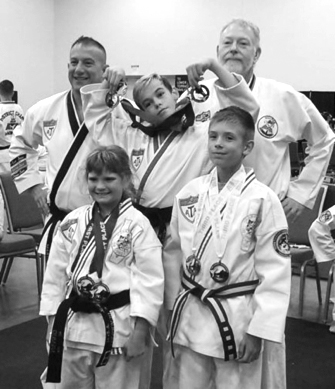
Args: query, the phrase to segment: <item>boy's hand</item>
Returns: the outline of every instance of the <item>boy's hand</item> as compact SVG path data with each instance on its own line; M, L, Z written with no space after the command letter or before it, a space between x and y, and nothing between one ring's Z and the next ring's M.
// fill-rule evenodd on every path
M104 89L109 89L112 94L116 93L118 89L118 87L121 81L125 79L125 72L123 68L119 67L107 67L103 75L104 80L102 85Z
M260 354L262 342L262 339L260 338L246 333L243 339L240 344L238 352L238 361L242 363L249 363L254 361L258 359Z
M187 74L190 85L192 87L198 88L199 86L199 81L203 80L203 75L206 71L207 70L212 70L213 65L215 60L211 58L207 58L199 62L189 65L186 69Z
M136 324L133 332L124 346L124 353L126 361L130 361L132 358L137 357L143 354L145 350L146 344L146 340L149 334L149 324L146 320L141 318L137 318Z

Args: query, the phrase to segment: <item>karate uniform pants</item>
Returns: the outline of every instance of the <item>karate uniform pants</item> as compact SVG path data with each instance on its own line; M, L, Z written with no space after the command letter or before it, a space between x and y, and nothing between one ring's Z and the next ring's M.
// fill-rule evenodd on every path
M107 364L101 367L96 367L101 355L94 352L68 347L63 352L63 357L61 377L61 383L45 383L47 370L46 368L41 377L42 385L44 389L109 389L139 389L141 365L143 360L143 355L132 359L128 363L123 355L111 355Z

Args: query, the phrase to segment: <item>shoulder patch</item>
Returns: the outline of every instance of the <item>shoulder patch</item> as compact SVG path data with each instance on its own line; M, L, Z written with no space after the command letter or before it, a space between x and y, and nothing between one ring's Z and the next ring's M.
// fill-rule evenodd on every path
M69 220L62 224L61 223L60 229L64 237L70 242L72 242L74 234L77 228L78 223L78 219L69 219Z
M273 246L276 252L282 256L287 257L291 256L290 255L290 248L288 238L288 232L285 228L285 230L278 231L275 235L273 241Z
M57 124L57 120L52 119L52 120L47 121L43 121L43 130L46 137L50 140L52 137L55 131Z
M138 170L142 163L144 155L144 149L139 149L137 150L132 150L131 157L131 163L133 167L135 170L136 171Z
M258 131L263 137L268 138L268 139L273 138L277 135L278 131L278 124L276 120L272 116L268 115L266 115L259 119L257 126Z
M332 219L332 215L330 211L328 210L325 211L319 216L319 220L320 222L325 224L328 221Z
M179 206L183 216L184 216L186 220L192 223L194 222L196 212L196 208L195 206L198 201L199 197L198 195L196 196L189 196L188 198L182 199L179 200Z

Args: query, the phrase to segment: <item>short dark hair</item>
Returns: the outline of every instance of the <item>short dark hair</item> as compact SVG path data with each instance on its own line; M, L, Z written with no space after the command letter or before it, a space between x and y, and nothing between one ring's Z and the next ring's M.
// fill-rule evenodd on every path
M209 127L209 131L213 124L221 122L238 124L243 129L245 134L244 136L245 140L252 140L254 137L255 128L255 124L253 118L251 114L245 110L239 107L235 106L229 106L216 112L211 119Z
M12 96L14 92L14 86L12 82L8 80L2 80L4 81L0 82L0 94L3 95L8 96Z
M76 45L81 44L85 46L94 46L98 48L103 52L105 56L107 56L106 51L103 45L94 39L90 37L85 36L81 36L72 44L71 49Z
M91 171L100 174L105 171L118 174L119 176L128 180L129 184L124 193L122 200L124 200L127 198L133 198L135 192L132 179L133 175L130 166L129 157L125 150L121 147L116 145L105 147L99 147L89 154L86 161L85 172L86 170L86 179Z
M172 93L173 89L168 79L164 76L162 76L156 73L154 73L147 75L143 76L139 79L136 82L133 89L133 97L134 101L139 108L143 110L143 108L140 101L140 95L143 88L149 85L153 80L157 80L159 81Z

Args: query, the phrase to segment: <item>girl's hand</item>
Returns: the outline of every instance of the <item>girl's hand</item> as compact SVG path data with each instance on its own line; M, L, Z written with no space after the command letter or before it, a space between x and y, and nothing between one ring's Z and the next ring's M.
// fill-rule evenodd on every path
M136 321L135 327L133 332L124 346L124 353L126 361L130 361L132 358L140 356L144 354L146 345L146 340L149 334L149 323L145 319L138 317Z

